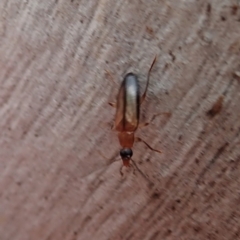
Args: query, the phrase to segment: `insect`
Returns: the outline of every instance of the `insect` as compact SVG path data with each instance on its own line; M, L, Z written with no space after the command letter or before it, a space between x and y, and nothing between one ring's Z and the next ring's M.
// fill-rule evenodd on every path
M140 110L140 106L145 100L150 78L150 74L153 67L156 61L156 57L155 57L148 71L147 81L146 86L144 92L142 96L140 96L140 90L138 78L136 74L130 73L126 74L121 84L117 98L117 103L108 103L112 106L116 107L116 112L114 126L113 128L118 132L118 136L119 142L122 148L120 151L120 155L124 165L119 169L122 176L122 170L123 166L128 167L130 167L133 153L132 149L134 142L142 142L150 149L157 152L161 153L161 151L152 148L150 145L140 138L134 136L135 132L139 127L148 125L148 123L143 124L139 123Z

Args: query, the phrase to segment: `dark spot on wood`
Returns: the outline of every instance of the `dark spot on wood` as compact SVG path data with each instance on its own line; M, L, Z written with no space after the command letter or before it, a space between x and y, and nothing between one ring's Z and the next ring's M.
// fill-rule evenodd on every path
M237 237L239 237L239 232L235 232L234 235Z
M169 66L169 63L166 63L163 69L163 72L167 70Z
M222 173L225 173L227 169L227 167L223 168L222 168L221 172L222 170Z
M210 14L211 12L211 10L212 8L210 3L208 3L207 8L207 13Z
M149 182L148 184L148 188L150 188L150 189L154 187L154 183L153 182Z
M196 165L197 164L199 164L199 159L197 157L195 160Z
M181 200L179 199L176 200L177 203L181 203Z
M226 21L226 17L222 16L221 15L221 20L224 21Z
M147 26L146 27L146 32L151 35L155 34L154 33L153 29L151 27Z
M182 139L182 135L180 134L178 138L179 141L183 140Z
M233 5L231 8L231 13L232 15L236 15L238 11L238 5Z
M173 63L174 62L176 58L174 54L173 54L171 50L170 49L169 54L172 58Z
M72 233L76 236L78 233L79 232L75 231Z
M237 72L232 73L233 78L239 81L240 81L240 72L236 71ZM240 51L240 48L239 49Z
M223 144L218 150L216 155L220 156L218 155L221 155L225 150L227 146L228 148L229 143L227 142Z
M215 185L216 184L215 181L210 181L209 184L209 186L213 188Z
M201 228L199 226L195 226L194 228L193 226L194 231L197 233L201 231Z
M236 161L232 159L228 162L230 162L230 164L236 163L234 162ZM239 160L240 160L240 159L239 158Z
M175 211L176 209L174 205L171 207L172 211Z
M158 199L160 197L160 193L156 191L152 194L152 196L151 197L155 199Z
M83 221L84 225L85 224L91 220L92 218L92 217L88 215L88 217L87 215Z
M20 181L16 183L18 184L16 185L21 186L22 184L22 182Z
M223 102L224 97L222 96L220 96L209 111L207 111L207 115L210 117L214 117L216 115L220 112L222 108Z
M146 162L150 162L150 159L148 158L147 157Z

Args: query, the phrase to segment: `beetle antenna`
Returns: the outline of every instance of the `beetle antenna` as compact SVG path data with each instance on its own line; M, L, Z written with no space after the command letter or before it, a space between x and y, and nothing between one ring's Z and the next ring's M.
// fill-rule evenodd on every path
M140 104L145 100L148 87L150 78L150 74L153 67L156 61L157 57L156 55L148 71L147 77L147 81L146 85L145 90L141 98L141 100Z
M146 177L146 176L140 169L132 158L131 159L131 160L134 166L142 176L149 184L149 187L153 187L154 185L154 183L150 180L148 180L150 179Z

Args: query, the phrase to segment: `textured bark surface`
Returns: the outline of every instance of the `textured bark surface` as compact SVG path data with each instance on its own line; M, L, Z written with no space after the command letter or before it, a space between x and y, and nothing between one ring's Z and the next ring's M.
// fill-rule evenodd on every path
M99 239L138 239L226 239L240 239L240 36L240 11L236 1L174 0L164 1L156 0L140 1L74 0L70 1L54 0L43 1L1 0L0 5L0 117L0 240ZM120 147L115 133L111 129L115 111L107 104L116 97L122 77L129 71L138 73L142 89L146 82L146 73L156 53L159 57L153 70L148 93L141 112L142 121L147 121L156 113L170 111L171 117L159 116L148 126L136 133L154 147L162 150L162 154L152 152L139 142L133 147L134 159L143 173L125 170L122 178L118 171L122 164L118 156ZM106 70L111 72L116 85L110 78Z

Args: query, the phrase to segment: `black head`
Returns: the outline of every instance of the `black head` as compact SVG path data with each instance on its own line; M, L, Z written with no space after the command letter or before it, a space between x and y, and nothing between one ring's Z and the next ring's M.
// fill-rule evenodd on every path
M132 150L129 148L124 148L120 150L120 155L123 161L124 165L128 166L129 165L129 161L130 161L133 154Z

